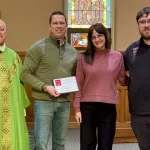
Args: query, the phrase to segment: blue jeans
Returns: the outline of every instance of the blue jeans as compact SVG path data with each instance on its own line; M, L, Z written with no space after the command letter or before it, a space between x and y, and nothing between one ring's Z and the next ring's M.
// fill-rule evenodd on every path
M35 150L47 150L47 147L50 134L50 129L52 126L52 150L64 150L65 148L65 144L67 136L68 126L69 117L70 109L70 102L57 102L51 101L35 100L34 107L34 115L35 123L34 127L35 141Z

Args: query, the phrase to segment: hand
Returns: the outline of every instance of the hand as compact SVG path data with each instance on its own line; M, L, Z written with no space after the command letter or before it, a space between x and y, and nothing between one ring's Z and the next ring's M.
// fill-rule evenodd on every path
M52 96L57 97L60 95L54 87L55 86L47 85L46 88L47 92Z
M82 123L82 119L81 112L76 112L75 118L78 124Z

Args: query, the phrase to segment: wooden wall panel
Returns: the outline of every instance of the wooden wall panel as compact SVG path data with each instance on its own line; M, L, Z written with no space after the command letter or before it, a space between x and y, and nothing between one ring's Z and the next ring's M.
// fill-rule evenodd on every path
M114 142L136 142L136 140L131 128L130 123L130 115L128 109L128 99L127 95L128 91L127 92L127 87L120 86L118 83L118 86L119 104L116 105L117 109L117 115L116 128L116 132ZM29 128L33 128L34 122L33 111L33 107L34 101L32 97L32 88L26 85L25 86L26 91L31 103L31 105L26 109L27 113L26 120L28 127ZM75 119L75 111L73 107L72 100L71 101L70 111L69 128L79 128L79 123L78 125ZM24 59L25 53L26 52L18 52L18 53L22 60ZM72 98L72 95L71 96Z

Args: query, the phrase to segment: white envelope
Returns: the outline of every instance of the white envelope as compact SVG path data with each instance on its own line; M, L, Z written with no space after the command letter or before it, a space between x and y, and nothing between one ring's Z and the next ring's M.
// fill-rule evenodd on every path
M58 92L59 94L68 93L79 91L76 80L76 77L74 76L69 77L63 78L53 79L54 86Z

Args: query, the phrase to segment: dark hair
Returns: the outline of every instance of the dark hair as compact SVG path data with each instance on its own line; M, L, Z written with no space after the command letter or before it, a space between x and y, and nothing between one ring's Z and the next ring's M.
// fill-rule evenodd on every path
M146 18L150 13L150 7L145 7L142 9L137 13L136 19L137 23L139 19L145 14L146 14Z
M50 15L49 19L49 23L50 25L52 21L52 17L55 15L63 15L65 17L65 21L67 25L67 19L64 13L59 11L55 11Z
M102 34L104 35L106 40L105 44L105 48L110 49L111 47L111 39L110 34L106 27L102 24L101 23L97 23L93 25L92 24L88 31L88 34L87 38L88 42L86 51L83 53L85 62L89 64L92 64L93 60L93 58L95 51L95 46L93 45L92 38L93 31L94 29L97 33Z

